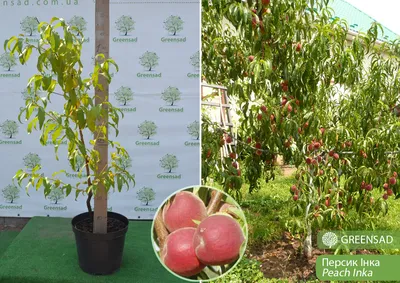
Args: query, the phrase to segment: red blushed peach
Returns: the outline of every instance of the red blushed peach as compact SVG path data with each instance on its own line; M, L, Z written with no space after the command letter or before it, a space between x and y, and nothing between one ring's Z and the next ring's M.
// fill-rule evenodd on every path
M186 227L191 227L196 228L197 224L192 220L201 221L207 217L207 213L205 205L201 199L194 194L190 192L185 191L181 191L175 195L174 200L170 204L166 205L163 211L163 220L166 227L170 232L172 232L178 229Z
M194 228L182 228L173 232L167 236L164 247L161 252L161 259L164 264L172 271L177 274L182 276L189 277L197 274L202 271L205 266L200 262L196 256L195 251L193 244L193 239L196 229Z
M241 246L245 239L241 228L238 222L230 216L216 214L210 216L201 222L197 228L194 238L194 246L196 255L201 262L206 265L213 265L211 266L228 264L233 262L239 258L240 250Z

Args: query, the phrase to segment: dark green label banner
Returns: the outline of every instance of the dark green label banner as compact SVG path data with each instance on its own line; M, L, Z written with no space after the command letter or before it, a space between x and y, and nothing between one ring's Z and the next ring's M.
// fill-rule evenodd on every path
M318 233L318 240L317 238L318 247L322 249L339 249L337 248L346 249L400 249L400 231L323 231Z
M316 263L316 272L318 279L332 281L334 280L339 281L351 281L358 280L356 281L372 280L383 281L381 280L390 281L400 281L400 274L399 270L400 266L400 256L396 255L327 255L325 256L318 256Z

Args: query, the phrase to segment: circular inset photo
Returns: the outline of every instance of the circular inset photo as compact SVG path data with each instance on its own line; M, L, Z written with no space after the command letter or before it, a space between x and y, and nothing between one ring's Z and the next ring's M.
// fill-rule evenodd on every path
M185 188L176 192L167 198L157 210L152 227L152 235L153 247L159 260L170 272L184 280L195 282L207 282L219 278L231 270L239 261L243 255L246 248L248 232L246 220L243 211L234 199L222 191L211 187L198 186Z

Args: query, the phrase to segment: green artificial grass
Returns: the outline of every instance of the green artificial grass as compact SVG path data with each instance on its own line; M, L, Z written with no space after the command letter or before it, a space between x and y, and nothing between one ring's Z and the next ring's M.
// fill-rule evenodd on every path
M11 243L16 237L19 233L19 231L1 231L0 234L0 257L1 257Z
M126 236L124 254L121 269L113 275L103 276L93 276L85 273L79 268L75 240L71 225L71 219L61 218L33 217L11 244L0 259L0 283L40 283L44 282L67 283L104 283L133 282L137 283L166 282L164 283L184 281L174 276L162 266L153 250L151 240L151 221L131 221Z

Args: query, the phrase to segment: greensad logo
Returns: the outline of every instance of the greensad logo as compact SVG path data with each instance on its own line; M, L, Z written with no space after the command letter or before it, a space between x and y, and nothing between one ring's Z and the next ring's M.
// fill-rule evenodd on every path
M162 93L161 98L165 101L168 106L167 108L163 107L159 107L159 112L171 112L180 113L184 112L184 111L183 107L174 107L177 106L177 102L181 100L181 92L178 88L170 86L169 87L165 89Z
M0 145L5 144L11 144L18 145L22 144L22 140L15 140L16 135L17 135L19 130L19 126L17 122L12 120L7 120L0 124L0 130L2 134L4 137L4 139L0 139Z
M167 154L161 158L160 161L160 167L164 169L166 173L160 174L158 174L157 177L159 179L181 179L181 174L177 174L174 171L177 167L178 169L179 161L176 156L176 155L171 154Z
M136 29L135 28L135 22L132 18L131 16L124 15L120 17L115 22L115 27L117 31L118 31L120 36L118 37L113 37L113 42L118 43L135 43L139 40L138 39L137 37L131 37L131 32Z
M192 140L193 141L187 141L183 144L186 146L200 146L199 138L200 136L200 125L199 121L196 120L188 125L187 127L187 131L190 136L191 136Z
M2 195L5 202L10 203L12 204L16 202L16 201L19 197L20 193L20 189L17 186L13 185L7 185L6 187L2 189Z
M143 188L136 192L136 198L140 201L142 205L147 206L151 205L152 201L156 200L155 199L155 193L153 189L149 187L143 187Z
M44 210L67 211L67 206L63 206L62 207L61 202L65 197L63 191L62 192L61 188L57 188L53 187L51 191L47 197L49 200L51 204L50 205L46 205L44 206Z
M152 121L145 120L145 121L141 123L138 127L138 133L147 141L136 141L136 145L139 146L158 146L160 145L160 141L152 141L151 138L152 137L157 134L157 125Z
M201 52L197 51L190 57L190 63L194 69L194 72L196 73L188 73L187 76L189 78L195 79L200 78L200 53Z
M124 112L136 112L136 107L128 107L130 106L130 102L133 101L133 96L134 94L130 87L121 86L114 94L114 96L116 100L121 106L120 110Z
M77 178L79 179L88 177L87 176L87 174L82 172L84 171L85 159L81 155L77 155L74 160L74 164L70 164L75 173L70 173L66 172L66 177L71 178Z
M34 153L30 152L32 153L28 153L23 159L24 166L25 166L27 170L31 171L36 168L40 169L41 167L41 159L38 154Z
M159 65L158 61L160 59L158 55L154 52L146 51L139 59L139 64L143 66L146 73L137 73L137 77L142 78L161 78L162 74L160 73L154 73L155 69L155 67Z
M1 205L0 203L0 210L3 209L11 209L20 210L22 209L22 205L17 205L15 200L19 199L20 195L20 189L16 186L12 184L13 185L8 185L4 188L1 190L1 194L5 203L7 203L7 205Z
M82 35L87 29L87 21L81 16L74 15L68 22L68 26L69 24L72 28L77 29L76 35L79 35L79 31ZM90 42L90 38L84 38L84 42L86 43Z
M20 77L20 73L15 73L14 71L14 67L17 66L17 59L15 55L12 55L8 52L6 52L0 55L0 65L1 69L0 72L0 78L18 78Z
M36 36L38 32L38 27L40 22L38 18L35 16L26 16L20 23L20 27L22 32L24 32L24 35L29 38L30 37ZM29 41L32 41L30 38ZM39 41L38 39L37 42Z
M119 158L116 162L117 166L118 166L123 170L128 171L132 166L132 161L131 157L127 157L122 158ZM134 178L135 176L136 175L131 173L131 174Z
M163 37L161 38L161 42L168 43L181 43L186 42L186 37L179 36L179 32L183 30L183 26L184 22L181 18L180 16L172 15L171 14L164 22L164 27L166 31L167 31L169 36L167 37Z

